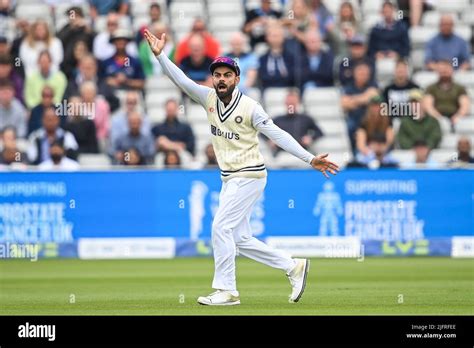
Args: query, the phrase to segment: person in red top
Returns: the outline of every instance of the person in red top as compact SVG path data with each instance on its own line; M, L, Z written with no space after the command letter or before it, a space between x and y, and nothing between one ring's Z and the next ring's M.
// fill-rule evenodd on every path
M179 42L176 52L175 58L175 62L178 66L183 59L190 55L189 46L189 41L194 34L198 34L202 36L204 40L205 50L205 55L213 59L219 56L221 50L219 42L207 31L206 24L202 18L196 18L193 24L191 31L184 39Z

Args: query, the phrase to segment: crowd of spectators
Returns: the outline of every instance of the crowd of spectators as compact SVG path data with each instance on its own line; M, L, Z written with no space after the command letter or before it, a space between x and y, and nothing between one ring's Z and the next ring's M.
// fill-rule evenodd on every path
M454 72L472 69L472 52L469 43L454 32L456 23L454 15L444 14L439 19L439 32L425 44L424 70L438 72L439 80L424 90L411 79L409 27L419 26L424 13L431 9L428 1L384 1L380 11L380 20L367 31L352 1L343 1L334 16L321 0L262 0L259 7L248 10L240 31L231 35L227 53L209 30L204 18L195 18L189 33L178 41L173 38L169 15L156 1L149 4L149 21L134 33L127 24L133 21L128 0L84 0L76 5L67 9L68 21L56 33L46 20L16 19L16 37L11 41L0 33L0 165L37 165L43 169L77 169L80 154L108 154L112 163L126 165L154 164L156 154L163 153L165 166L180 167L183 153L196 157L196 138L179 99L169 98L164 105L164 122L151 123L144 104L146 79L162 75L160 67L142 35L146 27L156 35L168 34L164 53L192 79L200 84L212 86L209 65L217 55L226 55L238 59L242 74L239 88L245 93L255 87L264 93L268 88L285 87L289 89L286 99L286 112L274 118L276 124L288 132L305 148L310 149L325 135L322 128L299 104L305 91L326 87L336 87L341 89L341 107L345 114L354 166L397 166L391 155L392 149L413 149L415 164L430 163L430 151L440 146L443 134L440 123L443 118L449 120L453 133L458 122L470 114L470 101L466 87L453 81ZM376 68L380 61L392 60L395 67L392 81L387 85L379 85ZM472 162L470 139L462 136L459 140L457 161ZM14 18L16 0L1 1L0 18ZM215 154L210 144L205 149L206 166L216 166ZM100 16L106 20L105 30L97 31L95 24ZM17 146L18 138L28 142L27 150L23 153ZM409 106L404 112L384 114L384 104L391 110L403 110L403 106ZM280 151L274 143L267 142L275 157Z

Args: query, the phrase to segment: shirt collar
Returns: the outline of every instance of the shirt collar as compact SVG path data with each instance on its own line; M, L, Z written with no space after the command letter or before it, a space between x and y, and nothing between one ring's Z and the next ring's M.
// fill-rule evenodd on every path
M224 110L231 105L233 105L234 102L237 98L240 92L237 86L236 86L232 94L232 98L227 107L223 105L225 104L219 99L221 98L217 97L218 102L218 106L222 109L220 110Z

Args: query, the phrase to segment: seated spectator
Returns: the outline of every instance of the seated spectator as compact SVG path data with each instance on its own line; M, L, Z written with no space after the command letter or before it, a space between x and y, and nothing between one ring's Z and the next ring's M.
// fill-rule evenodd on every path
M125 135L129 133L128 116L133 112L138 112L143 115L141 132L144 134L149 134L151 131L151 126L148 117L142 111L141 107L139 103L139 95L137 91L127 91L125 98L125 103L124 107L120 110L112 117L111 121L111 125L109 134L110 142L111 144L115 143L120 136Z
M102 31L95 36L93 43L93 55L99 60L105 60L109 58L115 54L116 48L111 41L112 37L117 30L124 30L119 28L119 21L120 17L115 13L112 12L107 15L107 27L106 31ZM125 48L127 55L133 57L137 57L138 53L136 43L128 40Z
M106 0L108 1L100 0L89 0L90 6L90 14L93 19L96 19L97 16L103 16L112 13L117 13L120 15L128 15L130 5L129 4L130 0Z
M195 152L195 138L191 127L186 123L180 122L178 119L178 114L179 106L177 101L173 99L167 100L165 105L166 113L166 118L164 122L153 127L152 129L152 133L155 138L155 142L157 151L181 151L185 150L194 156Z
M27 134L27 112L26 110L19 100L14 97L14 88L10 80L0 80L0 130L7 126L14 126L19 137L24 138Z
M115 54L102 62L102 75L108 85L114 89L134 89L143 90L145 76L141 64L139 60L129 55L126 51L126 46L131 40L128 30L117 29L114 33L110 40L110 41L115 47Z
M160 64L153 53L146 39L143 39L139 45L139 57L146 77L162 75L162 69ZM160 39L163 33L166 33L165 40L166 42L163 51L172 61L174 60L175 50L175 45L173 41L169 31L165 24L158 22L151 24L151 32Z
M108 136L109 132L110 124L110 109L108 104L106 100L101 96L97 96L97 88L95 84L91 81L85 81L80 87L80 96L83 103L87 104L92 111L92 115L86 115L93 120L95 125L97 138L100 142L104 142Z
M410 45L407 27L403 21L395 19L395 5L390 1L387 0L383 2L382 11L383 20L375 25L370 32L368 54L376 59L391 58L396 59L409 57Z
M425 55L425 64L427 69L437 71L438 62L443 61L450 61L455 70L459 69L466 70L470 69L470 56L468 44L463 38L454 33L454 19L452 15L447 14L443 14L440 19L439 29L440 29L439 33L426 44Z
M205 167L206 168L217 168L218 166L217 158L216 157L213 146L212 144L208 144L205 149L206 160Z
M329 43L335 55L345 57L349 56L351 41L357 34L363 33L363 29L360 21L357 17L352 3L348 1L345 1L340 4L339 11L334 29L330 32L328 37Z
M165 153L164 163L165 167L170 169L177 168L181 167L181 160L178 152L174 150L167 150Z
M333 74L334 56L330 50L326 51L322 49L322 42L319 33L310 31L305 35L305 45L306 53L303 53L297 60L295 77L297 83L303 91L309 88L326 87L333 86Z
M43 51L38 57L39 70L34 72L27 76L25 83L24 98L26 104L29 109L33 108L41 102L41 94L45 85L51 86L54 91L54 104L60 104L67 85L67 80L63 72L53 70L52 65L51 57L48 51Z
M135 111L128 115L129 131L128 133L118 137L111 147L111 152L116 164L126 164L131 160L130 151L131 149L135 149L138 153L139 157L144 160L139 163L148 164L153 163L155 153L154 146L154 142L150 133L142 133L141 129L142 123L142 116L137 112Z
M471 156L471 143L470 139L464 136L459 138L457 145L457 153L456 158L450 161L449 164L453 166L465 166L469 164L474 164L474 157Z
M65 14L68 18L67 24L59 31L57 35L62 44L64 52L64 58L63 65L77 58L74 52L78 48L75 48L78 42L83 42L88 52L92 52L93 46L94 33L93 30L84 17L83 9L78 6L73 6L66 10ZM63 70L66 74L69 78L68 72ZM73 65L77 65L77 60Z
M253 50L258 43L264 43L266 39L267 26L271 19L272 20L278 19L283 15L280 11L273 9L271 5L272 1L270 0L261 0L261 7L247 11L245 21L243 28L243 32L250 37L250 44Z
M61 69L65 74L68 80L74 78L78 74L78 70L79 63L82 59L90 54L90 52L86 42L82 40L78 40L74 45L71 52L71 56L64 60L61 65Z
M315 18L318 25L319 31L323 39L325 39L331 33L334 28L334 17L324 4L322 0L310 0L309 2L310 6L310 10Z
M1 130L0 135L0 165L13 166L19 165L27 163L27 157L25 153L21 152L18 148L17 144L17 140L16 129L12 126L7 126Z
M413 115L407 115L402 118L397 137L398 142L401 149L412 149L417 140L424 140L430 149L437 148L441 142L442 136L441 128L438 120L430 115L425 109L421 102L423 95L420 90L412 90L410 93L409 98L411 102L411 108Z
M385 135L378 133L368 139L368 152L364 154L360 152L356 155L356 161L359 163L372 169L388 167L398 167L398 163L391 155L388 151L387 141Z
M65 156L65 151L63 142L58 140L54 140L49 147L49 158L39 164L38 169L41 170L59 170L70 171L79 170L80 166L78 162L69 158Z
M56 109L56 114L61 113L61 116L65 116L60 108L56 108L56 106L53 101L54 99L54 91L51 86L45 85L42 90L41 95L41 102L32 109L28 121L28 136L34 131L42 127L42 121L44 110L52 107ZM61 128L66 122L65 117L61 117L60 122Z
M439 168L439 163L434 160L430 155L431 153L431 149L428 145L426 141L422 139L420 139L414 142L413 148L414 154L414 158L412 161L403 164L403 167L408 168L415 168L419 167L426 168Z
M16 35L10 46L5 38L5 45L1 42L4 40L0 40L0 54L8 54L12 56L15 60L13 63L14 68L20 75L25 80L25 69L23 64L15 64L20 56L20 49L21 45L27 36L30 31L31 26L29 21L26 19L20 18L16 20ZM7 52L4 51L6 48Z
M370 80L371 73L369 64L364 63L360 63L354 67L354 82L344 88L341 103L343 110L347 113L346 123L347 121L348 132L353 152L356 150L355 137L355 132L359 127L362 119L367 112L367 108L372 98L378 95L378 91L375 83Z
M137 148L133 147L125 151L122 160L119 164L130 166L148 165L146 164L148 164L145 159Z
M152 29L155 24L159 24L165 27L169 24L168 21L167 16L163 16L163 13L160 4L156 2L152 2L150 5L148 14L149 16L148 23L141 26L137 33L136 40L137 43L141 43L144 38L144 31L148 28L155 35ZM160 35L156 37L161 37ZM168 32L167 35L168 37Z
M27 76L42 69L39 63L40 54L45 51L49 53L51 69L55 71L59 70L59 66L63 59L63 48L60 40L51 34L47 22L42 20L38 20L30 27L28 35L25 38L20 45L19 56L24 66L25 72Z
M64 94L64 98L67 99L71 96L76 96L80 94L79 87L82 83L89 81L93 82L98 87L98 94L102 95L108 102L112 112L118 109L120 105L120 101L114 94L114 90L106 84L104 80L99 80L97 75L98 71L98 66L95 58L91 55L87 55L79 61L77 74L72 78L68 82L66 90Z
M429 86L426 90L426 95L424 103L427 113L435 117L440 118L444 116L449 118L453 127L459 120L459 119L468 115L470 108L470 101L465 87L453 81L453 68L450 61L440 61L438 64L439 80L434 84Z
M318 32L318 24L315 16L310 13L309 8L305 0L292 0L290 9L292 16L289 18L282 18L281 22L286 28L293 38L297 40L303 48L306 40L306 36L308 32Z
M359 35L355 35L350 41L350 55L347 57L343 57L339 65L338 74L339 81L342 86L347 86L354 82L354 67L360 63L364 63L369 65L371 74L370 79L375 84L375 63L373 59L367 56L366 52L367 48L363 37Z
M206 55L205 50L204 42L203 38L199 35L196 34L188 40L190 54L181 61L180 67L183 72L190 78L197 83L212 87L212 79L209 67L212 62L212 58Z
M191 50L190 41L197 35L201 37L203 41L204 49L204 54L212 59L216 58L220 53L221 49L220 44L207 30L206 26L206 22L200 18L196 18L194 22L190 33L183 39L179 42L176 51L175 58L175 62L178 66L182 63L183 59L187 57L191 54Z
M23 97L23 93L24 81L20 74L13 68L12 59L8 54L4 54L0 56L0 81L5 79L10 80L14 88L15 96L16 100L17 99L22 103L24 103Z
M270 87L290 87L295 85L294 72L295 63L294 56L289 52L284 49L284 41L285 41L283 28L279 24L275 23L267 27L266 38L269 47L269 51L259 58L259 64L258 75L263 89Z
M97 136L95 122L85 115L81 109L81 98L77 97L71 97L68 101L69 105L68 109L67 122L64 127L65 130L71 132L74 136L78 144L78 151L80 154L85 153L98 153L99 149Z
M50 146L53 142L58 141L62 143L66 152L66 157L76 160L78 153L78 145L73 134L59 127L60 123L59 117L56 113L54 108L48 108L44 110L42 122L43 124L42 128L35 131L29 136L29 146L27 152L28 158L30 163L36 165L49 159L50 159Z
M257 79L258 60L256 56L253 52L249 51L245 51L246 41L247 39L245 35L240 32L235 32L230 38L229 42L231 47L231 51L224 55L232 58L237 61L240 69L240 78L239 87L240 91L245 94L247 90L255 85L256 77Z
M295 90L290 90L286 97L287 114L279 116L274 118L274 123L279 127L287 132L295 139L306 149L310 149L314 142L323 136L323 133L312 118L306 114L298 112L300 102L299 93ZM267 140L275 156L280 150L275 143L270 140Z
M381 104L384 100L379 96L375 96L370 101L370 103L367 109L367 113L361 121L360 125L355 134L356 140L357 153L360 153L365 156L369 154L370 150L368 144L368 140L374 137L378 134L382 134L386 140L385 144L386 146L385 152L389 152L393 145L395 136L393 128L391 124L389 115L381 115Z
M417 89L420 87L412 81L409 76L409 67L407 61L403 60L398 60L396 66L394 74L394 79L392 83L385 88L383 94L384 100L388 103L390 108L396 108L409 103L409 94L412 89ZM395 115L389 115L392 116L397 116Z

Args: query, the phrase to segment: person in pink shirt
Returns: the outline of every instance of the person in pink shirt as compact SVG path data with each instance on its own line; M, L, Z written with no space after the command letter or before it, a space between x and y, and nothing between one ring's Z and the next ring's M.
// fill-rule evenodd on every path
M81 84L80 89L80 95L84 104L93 109L88 109L93 112L89 117L93 118L96 128L98 141L103 144L108 136L110 125L110 109L109 105L105 99L101 96L97 94L97 87L92 81L88 81Z

